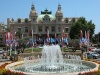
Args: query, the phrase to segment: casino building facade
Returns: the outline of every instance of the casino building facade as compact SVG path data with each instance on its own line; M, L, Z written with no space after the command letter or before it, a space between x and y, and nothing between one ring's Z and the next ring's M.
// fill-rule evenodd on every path
M29 18L25 18L23 19L19 18L16 20L9 18L7 18L7 25L10 30L14 36L14 32L16 31L16 32L20 30L22 33L24 38L25 37L26 37L30 35L30 31L33 30L33 36L34 38L38 38L40 36L41 38L46 37L47 31L48 28L49 32L49 33L51 37L54 37L55 36L55 32L57 37L61 37L63 31L64 29L64 31L67 35L70 31L71 25L79 19L75 17L70 18L66 17L63 16L63 12L62 11L61 6L59 3L58 6L57 10L54 16L52 13L52 11L50 11L47 9L46 8L43 12L42 10L40 16L36 11L34 4L32 4L31 9L29 14Z

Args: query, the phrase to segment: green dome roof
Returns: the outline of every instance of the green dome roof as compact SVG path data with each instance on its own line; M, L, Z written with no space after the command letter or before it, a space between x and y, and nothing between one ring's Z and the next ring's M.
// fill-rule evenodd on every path
M48 15L51 21L55 19L55 16L54 16L50 14L42 14L38 16L38 20L41 20L42 21L44 17L44 16Z

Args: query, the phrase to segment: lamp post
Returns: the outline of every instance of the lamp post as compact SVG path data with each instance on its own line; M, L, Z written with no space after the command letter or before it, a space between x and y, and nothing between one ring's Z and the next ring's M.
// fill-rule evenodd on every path
M10 55L11 57L12 46L12 42L10 45Z
M32 31L32 54L33 52L33 48L34 44L33 39L33 28Z

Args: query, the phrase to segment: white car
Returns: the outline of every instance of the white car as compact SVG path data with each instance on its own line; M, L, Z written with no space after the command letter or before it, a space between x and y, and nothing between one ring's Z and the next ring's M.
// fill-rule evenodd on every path
M96 51L94 50L98 48L95 47L90 47L89 46L88 51Z
M92 49L92 51L99 51L100 49L96 48Z
M0 50L0 54L3 54L4 52L4 50Z

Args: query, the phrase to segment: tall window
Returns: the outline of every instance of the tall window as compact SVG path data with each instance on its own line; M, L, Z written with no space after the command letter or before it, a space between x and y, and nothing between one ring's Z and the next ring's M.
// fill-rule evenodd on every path
M28 33L28 27L25 27L25 33Z
M0 43L3 43L3 38L0 38Z
M39 26L38 29L39 32L42 32L42 26Z
M51 29L52 32L55 32L55 27L54 25Z
M58 32L61 32L61 27L58 27Z
M33 27L33 32L35 32L35 27Z
M66 19L65 22L68 23L68 19Z
M21 23L21 19L19 17L18 19L18 23Z
M68 32L69 28L67 27L66 26L65 31Z
M28 18L25 18L25 23L28 23Z

